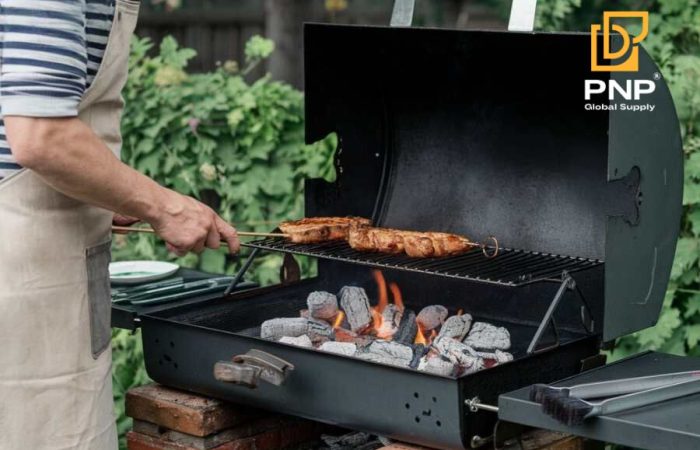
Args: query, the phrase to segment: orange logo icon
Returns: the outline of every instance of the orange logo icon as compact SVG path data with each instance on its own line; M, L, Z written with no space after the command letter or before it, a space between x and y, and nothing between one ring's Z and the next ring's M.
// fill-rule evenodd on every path
M603 13L603 24L591 24L591 70L595 72L633 72L639 70L639 50L638 46L648 33L649 23L649 12L633 11L615 11ZM632 37L624 27L611 21L618 18L633 19L638 19L642 22L640 35ZM603 34L603 52L602 56L608 64L600 64L598 60L598 36L602 26ZM611 37L613 33L618 33L622 40L622 45L617 51L611 51ZM624 61L613 63L613 61L618 60L625 57Z

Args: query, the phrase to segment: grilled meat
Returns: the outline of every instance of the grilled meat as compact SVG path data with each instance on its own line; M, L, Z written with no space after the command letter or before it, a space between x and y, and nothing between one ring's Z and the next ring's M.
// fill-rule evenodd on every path
M409 256L414 257L438 257L458 255L465 253L474 247L474 244L465 237L453 234L438 232L403 232L405 253Z
M404 249L404 240L400 230L384 228L377 228L366 226L355 226L350 228L348 239L349 245L354 249L360 251L369 251L393 254L403 253Z
M409 256L418 258L451 256L465 253L475 246L465 237L448 233L407 231L385 228L377 228L366 226L351 227L348 237L348 243L354 249L360 251L371 251L385 253L396 254L405 252Z
M369 226L371 223L369 219L358 217L317 217L313 218L304 218L299 220L283 222L279 225L280 230L284 233L288 235L290 240L295 243L316 243L335 240L340 240L347 239L349 231L351 226L358 227L365 226Z

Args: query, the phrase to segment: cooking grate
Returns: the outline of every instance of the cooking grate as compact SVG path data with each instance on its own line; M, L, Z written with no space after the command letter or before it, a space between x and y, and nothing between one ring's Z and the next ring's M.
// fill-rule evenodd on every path
M242 244L253 248L304 255L377 267L417 272L508 286L519 286L551 278L559 278L563 271L572 272L590 268L603 263L599 260L550 254L505 248L501 248L496 258L486 258L479 248L462 255L453 257L416 259L401 255L392 255L355 251L344 241L337 241L314 244L294 244L283 238L267 238Z

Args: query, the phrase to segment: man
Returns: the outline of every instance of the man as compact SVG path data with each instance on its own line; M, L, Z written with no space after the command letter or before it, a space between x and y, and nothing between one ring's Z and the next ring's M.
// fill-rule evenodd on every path
M66 449L113 450L117 445L111 398L110 300L108 272L110 229L114 212L150 223L176 254L218 247L221 239L235 252L239 246L236 231L209 208L195 200L162 187L119 161L120 138L121 90L125 82L130 39L139 10L137 0L1 0L0 5L0 113L5 125L0 124L0 349L0 449Z

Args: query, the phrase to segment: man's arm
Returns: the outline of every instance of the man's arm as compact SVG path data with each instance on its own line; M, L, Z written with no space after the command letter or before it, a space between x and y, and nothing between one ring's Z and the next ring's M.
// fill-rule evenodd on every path
M232 251L238 251L239 243L235 229L225 222L211 209L194 199L165 188L119 161L91 129L76 117L60 118L4 116L7 138L15 158L20 165L34 171L45 181L57 190L75 199L122 214L136 217L151 224L159 235L167 242L170 249L180 255L189 251L201 251L205 247L218 248L221 238L226 241Z

